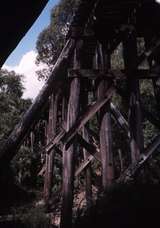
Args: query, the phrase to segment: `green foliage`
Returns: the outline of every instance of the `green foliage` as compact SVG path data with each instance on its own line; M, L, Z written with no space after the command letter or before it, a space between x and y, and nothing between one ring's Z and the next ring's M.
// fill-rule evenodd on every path
M0 111L1 115L0 120L0 141L6 139L12 129L18 121L21 115L28 107L31 103L30 99L26 100L22 98L23 93L22 76L23 75L18 75L13 72L9 72L6 70L1 70L0 73Z
M154 95L153 85L151 80L143 80L141 83L141 99L144 106L147 107L148 110L156 116L158 116L157 110L156 107L156 103ZM148 145L153 137L158 134L158 129L154 126L147 120L145 119L143 123L144 132L143 130L144 136L144 144L145 146Z
M37 64L41 63L46 64L46 68L37 72L39 79L46 79L50 73L52 69L52 68L56 61L61 51L64 44L66 33L67 35L68 27L70 22L75 8L79 0L61 0L60 3L53 8L51 14L50 25L45 29L41 32L38 38L36 47L38 52L37 60Z
M18 75L14 72L9 72L6 70L1 70L0 73L0 114L1 112L0 121L0 143L6 142L5 141L12 130L18 122L20 118L23 114L28 108L31 104L31 100L22 98L24 87L23 89L22 80L23 79L22 75ZM38 165L37 163L39 159L39 154L35 152L40 150L39 148L35 148L34 154L28 146L21 146L19 153L15 157L12 162L12 169L18 182L21 183L25 182L29 184L32 182L36 182L37 178L36 177L36 169Z
M37 177L37 171L39 167L40 163L40 161L39 150L35 148L35 149L33 152L29 147L25 146L21 146L20 150L14 158L12 162L12 166L17 182L22 184L28 187L32 187L33 185L35 188L41 186L41 182L42 182L40 177Z

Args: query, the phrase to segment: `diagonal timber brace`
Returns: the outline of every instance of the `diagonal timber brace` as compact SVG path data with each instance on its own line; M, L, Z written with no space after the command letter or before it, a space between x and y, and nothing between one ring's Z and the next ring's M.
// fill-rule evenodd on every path
M96 114L99 110L112 96L114 92L114 88L112 85L107 91L104 97L105 98L98 99L93 105L89 106L88 107L84 113L78 119L75 123L69 130L68 132L65 132L65 130L61 130L60 132L50 144L48 148L49 149L46 149L48 153L53 147L54 146L60 144L61 142L66 144L66 149L70 146L71 142L78 132L90 119L92 117Z
M111 112L115 119L118 123L122 129L124 129L127 133L128 136L130 136L128 123L121 113L115 105L111 102L110 106L111 108Z
M5 162L8 162L13 158L20 146L24 138L31 128L36 122L40 113L44 106L46 101L53 91L54 89L54 93L56 93L64 82L63 80L64 78L64 73L66 69L68 64L69 58L75 46L75 41L71 39L67 41L65 46L62 51L53 69L52 73L40 92L36 99L27 112L22 118L18 125L17 125L8 138L5 143L0 149L0 161L2 165L4 161Z
M107 101L111 98L114 92L114 88L112 85L106 92L104 96L104 98L98 99L93 105L89 106L82 116L80 116L76 123L73 126L64 136L62 139L62 142L65 143L66 143L66 147L70 146L69 145L70 140L72 140L72 139L81 128L96 114L99 109L105 105Z
M133 179L137 172L138 171L143 168L143 167L149 159L152 155L153 156L157 149L160 145L160 135L158 135L153 141L146 149L143 154L141 154L137 162L136 162L132 164L125 170L117 181L117 183L121 183L121 182L125 183L131 181Z

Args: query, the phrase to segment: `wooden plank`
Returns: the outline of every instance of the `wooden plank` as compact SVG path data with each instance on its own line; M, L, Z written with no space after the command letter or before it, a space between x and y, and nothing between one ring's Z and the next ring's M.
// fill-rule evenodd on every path
M155 115L148 110L147 109L141 102L141 109L144 117L152 124L157 128L160 129L160 123L159 118L158 120L156 116L155 118ZM117 87L116 86L116 90L120 96L124 99L126 99L127 95L127 92Z
M67 150L65 146L64 145L63 152L63 169L62 190L62 201L61 216L60 227L63 228L72 227L72 214L73 200L74 182L75 162L75 155L74 151L76 150L76 146L77 146L74 142ZM68 106L67 121L67 131L71 128L72 128L76 121L78 117L79 111L80 88L80 79L76 78L75 78L71 80L70 89L70 94ZM74 54L74 60L73 64L75 68L80 68L79 49L78 50L80 40L79 42L78 40Z
M44 187L44 197L46 206L48 206L50 195L51 197L51 193L53 182L53 176L54 158L54 154L55 152L54 147L51 152L48 154L46 150L46 163L45 170ZM55 136L56 132L56 128L58 116L58 103L60 92L55 93L57 94L52 94L50 98L50 105L49 110L48 125L47 142L47 143L50 142L51 138L52 138Z
M98 151L99 152L96 147L85 140L81 135L77 134L77 140L80 145L85 148L86 151L90 154L97 160L100 162L101 162L100 156L97 155Z
M160 145L160 135L157 135L152 142L145 150L143 154L141 154L138 160L139 161L137 161L129 166L122 174L119 179L115 182L120 183L125 183L133 180L134 177L139 170L143 168L144 164L145 165L149 158L153 156L157 149Z
M111 102L110 104L111 112L113 115L115 119L118 123L120 127L126 131L128 136L130 137L128 122L126 120L116 106Z
M61 139L61 140L64 144L65 142L67 147L67 142L68 144L72 139L83 126L89 121L102 106L111 98L114 92L114 88L112 85L106 92L105 90L104 97L102 99L98 99L95 103L88 107L87 108L85 112L80 116L74 125L70 129Z
M115 70L111 69L106 71L98 69L69 69L68 72L68 77L71 78L77 77L79 78L81 77L89 79L94 80L100 77L105 80L112 79L125 79L127 78L125 70ZM160 76L158 73L151 69L152 70L146 69L136 69L134 72L134 78L141 79L156 79L160 78Z
M121 149L118 149L118 154L120 165L120 171L121 173L124 169L124 164L123 160L122 153Z
M76 171L75 174L76 178L79 174L80 175L81 172L85 170L83 169L86 169L91 162L92 161L95 159L99 161L100 162L101 162L100 158L100 154L101 153L97 152L93 155L89 155L87 158L87 159L84 160Z
M24 138L34 124L38 121L41 111L43 108L48 98L54 90L55 94L64 82L64 77L65 79L64 73L68 64L68 60L75 46L75 41L73 40L68 40L59 57L56 63L53 68L52 72L49 78L45 84L37 97L29 109L22 118L18 125L17 124L15 128L12 132L6 141L0 148L0 160L1 164L4 164L4 162L8 162L13 158L20 146Z
M94 79L101 78L105 80L112 79L124 79L126 78L124 70L109 70L105 71L100 69L70 69L68 71L68 76L71 78L77 77L80 78L80 77L87 78L92 80ZM139 74L140 76L140 73Z
M43 176L45 172L46 168L46 164L44 164L38 174L38 176ZM57 153L61 155L62 155L62 152L58 147L54 146L53 148L55 151Z
M61 227L71 227L72 221L72 215L73 195L73 190L74 170L74 154L75 146L73 143L71 147L66 150L65 146L64 148L63 155L63 180L62 199L61 222ZM75 122L78 116L79 110L79 105L80 87L80 83L79 79L75 78L71 83L70 94L70 96L68 108L68 114L67 129L70 129Z
M77 77L81 77L85 78L96 79L98 75L99 76L100 75L104 77L104 75L105 77L104 72L100 72L100 70L96 69L98 70L94 69L77 69L79 70L75 69L77 70L73 69L69 69L68 72L68 77L72 78Z
M125 38L123 42L123 54L125 66L125 68L127 76L127 85L129 101L128 100L129 106L128 118L130 137L130 141L131 159L132 163L136 163L135 162L138 158L143 148L143 141L142 120L141 114L140 99L140 94L139 83L138 79L134 79L134 73L137 68L137 40L136 33L134 30L129 33L128 33Z
M86 169L90 163L94 158L94 156L92 155L90 155L87 157L88 158L83 161L85 162L82 162L78 169L77 169L75 173L75 177L78 177L76 176L80 175L80 173Z
M44 176L46 168L45 165L44 165L40 171L39 170L38 176Z
M105 98L99 99L93 104L87 107L86 111L84 112L67 132L66 133L64 129L63 128L60 132L54 139L46 149L48 153L49 153L51 149L52 149L54 145L57 145L61 143L59 142L66 143L66 149L70 146L70 142L81 128L90 120L103 105L111 98L115 90L113 86L112 86L105 92L104 97Z
M54 148L55 150L59 150L58 149L55 145L59 143L60 139L64 136L66 132L65 127L66 123L64 122L63 121L61 125L63 125L57 130L56 128L56 131L60 132L56 134L58 135L52 137L48 143L46 143L46 145L42 147L42 150L41 148L40 153L44 153L45 150L48 154L49 154L52 149Z
M114 177L113 156L112 146L111 121L110 104L110 100L108 100L108 102L102 107L101 108L99 114L99 120L100 130L99 134L100 144L100 150L102 166L102 184L103 190L106 190L112 185ZM102 70L109 69L110 67L110 56L106 56L106 54L103 49L103 46L99 44L99 48L98 49L99 53L100 67ZM110 81L109 83L105 80L100 80L98 85L97 92L97 97L100 99L104 97L105 92L109 86Z
M99 137L97 133L93 130L87 126L86 127L87 130L89 135L91 135L92 138L94 138L94 140L98 141L99 139Z
M58 144L59 144L60 140L65 136L66 132L66 130L61 128L59 134L55 137L53 137L53 141L52 139L48 145L47 145L46 149L47 153L51 153L50 152L55 145Z
M31 131L30 136L31 145L30 146L32 154L34 150L34 144L35 136L33 131Z

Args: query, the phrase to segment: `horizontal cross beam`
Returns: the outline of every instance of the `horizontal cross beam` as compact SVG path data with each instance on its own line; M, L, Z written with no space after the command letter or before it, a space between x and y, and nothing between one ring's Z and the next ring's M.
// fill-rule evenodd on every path
M126 79L127 77L124 69L118 70L109 70L105 71L97 69L69 69L68 72L68 77L71 78L85 78L93 80L98 78L105 79ZM134 76L134 78L139 79L155 79L160 78L160 72L150 69L152 70L146 69L138 69L133 72Z
M100 109L112 96L114 92L114 88L112 85L106 92L104 97L100 99L99 99L93 104L87 107L87 108L84 113L80 116L73 126L70 128L68 132L66 132L63 130L60 132L50 144L48 148L46 148L47 152L49 153L55 145L57 145L61 143L66 144L66 149L70 146L71 142L78 132Z

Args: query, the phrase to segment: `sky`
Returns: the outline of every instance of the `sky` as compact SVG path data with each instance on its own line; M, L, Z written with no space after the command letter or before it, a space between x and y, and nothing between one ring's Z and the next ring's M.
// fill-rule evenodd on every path
M60 1L58 0L49 0L48 4L46 6L41 14L33 25L15 49L8 58L2 68L4 68L8 70L14 70L16 73L25 75L24 76L23 84L25 88L25 89L23 97L25 98L29 98L34 99L37 95L39 91L42 87L44 83L44 82L38 80L35 72L39 69L43 67L43 64L38 67L35 63L36 57L37 56L36 49L36 41L39 34L43 29L49 25L50 19L50 15L51 9Z

